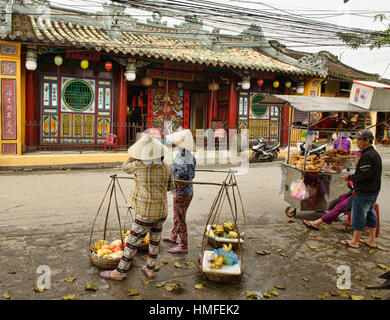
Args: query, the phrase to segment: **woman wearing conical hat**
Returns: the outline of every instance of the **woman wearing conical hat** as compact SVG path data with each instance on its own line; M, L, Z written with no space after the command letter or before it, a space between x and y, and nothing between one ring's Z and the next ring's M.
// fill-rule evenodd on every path
M174 219L174 224L170 236L162 238L164 240L178 245L168 250L169 253L178 254L188 253L188 241L186 219L186 213L193 196L193 184L188 184L175 182L173 193ZM191 151L194 151L194 141L190 130L186 129L166 136L166 139L170 141L177 146L178 152L173 165L173 178L176 180L192 181L195 175L196 160ZM179 237L181 241L177 241Z
M135 218L132 224L131 230L126 242L122 257L116 269L112 271L104 271L99 274L104 278L115 280L121 280L125 278L137 251L137 247L142 241L148 232L150 240L147 264L141 268L148 278L153 278L161 237L162 228L167 216L167 192L173 190L173 180L172 169L163 162L164 155L168 153L168 148L155 139L145 133L139 140L128 149L129 157L124 163L122 167L125 172L135 175L135 182L130 194L130 206L135 210Z

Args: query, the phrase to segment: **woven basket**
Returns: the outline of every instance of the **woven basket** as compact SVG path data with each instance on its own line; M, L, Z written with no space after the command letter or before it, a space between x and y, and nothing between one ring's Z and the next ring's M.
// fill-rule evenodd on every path
M208 241L208 242L212 247L217 248L222 248L225 243L227 245L232 244L232 248L235 250L238 249L238 241L236 242L229 241L229 239L226 239L226 241L222 240L217 240L208 234L207 233ZM245 243L244 239L241 239L240 237L240 242L241 246Z
M242 273L239 275L219 274L221 273L205 272L203 270L202 264L202 260L203 259L199 258L197 265L198 268L205 278L209 280L214 282L227 283L237 283L241 281Z
M98 257L94 251L90 249L89 255L92 263L96 266L101 269L115 269L118 265L121 259L122 258L110 259L105 258L101 257Z

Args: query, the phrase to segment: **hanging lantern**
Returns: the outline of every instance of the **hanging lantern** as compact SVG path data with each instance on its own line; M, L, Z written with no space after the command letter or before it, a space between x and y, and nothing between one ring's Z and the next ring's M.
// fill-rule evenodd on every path
M257 82L258 86L262 86L264 84L264 80L263 79L259 79Z
M304 92L304 83L303 81L299 81L297 85L297 91L296 89L297 94L303 94Z
M63 59L61 55L57 55L56 57L55 55L54 62L57 66L61 66L63 62Z
M152 78L148 77L143 77L141 80L142 85L148 87L151 85L152 85L153 82Z
M291 83L292 82L289 81L285 82L285 86L286 88L290 88L291 87Z
M279 81L274 81L273 83L273 87L276 88L280 87L279 86Z
M80 64L82 69L84 69L84 70L88 68L89 64L88 60L84 60L86 59L82 60L81 59L81 64Z
M112 62L108 61L106 61L105 64L105 69L106 71L110 71L112 68Z
M217 91L219 88L219 84L214 82L212 82L208 85L208 89L211 91Z
M33 71L36 70L37 66L37 50L33 48L28 48L26 54L26 63L25 65L27 70Z
M136 64L133 62L128 62L126 66L126 70L124 74L125 77L127 81L134 81L136 78L136 70L137 72Z

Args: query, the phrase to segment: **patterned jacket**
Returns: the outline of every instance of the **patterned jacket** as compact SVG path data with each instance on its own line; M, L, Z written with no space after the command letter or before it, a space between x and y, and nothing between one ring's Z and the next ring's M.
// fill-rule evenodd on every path
M183 149L179 147L178 149L178 153L175 159L173 166L173 175L174 179L181 180L192 181L195 176L196 159L189 150ZM177 195L193 195L193 184L186 184L184 188L179 188L175 183L175 190Z
M150 163L132 159L132 160L127 159L121 169L130 174L135 174L135 183L131 190L129 201L130 201L130 206L139 214L150 219L156 219L165 218L168 212L167 197L167 192L173 190L173 183L172 168L162 163L158 164L150 162Z

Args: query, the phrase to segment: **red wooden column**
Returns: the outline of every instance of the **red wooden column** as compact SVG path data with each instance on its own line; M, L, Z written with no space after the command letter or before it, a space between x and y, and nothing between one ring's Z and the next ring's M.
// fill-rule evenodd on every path
M233 129L237 128L237 93L235 88L236 86L236 82L233 75L232 74L230 81L229 92L228 113L228 123L229 129Z
M189 121L190 115L189 117L190 101L190 91L188 90L187 89L184 93L184 105L183 122L183 128L185 129L189 129L190 125L189 126Z
M127 82L124 81L124 73L123 66L120 67L119 78L119 95L118 118L118 146L122 146L126 145L126 133L127 111Z
M35 130L34 122L35 124L34 109L34 71L31 71L27 70L26 73L26 146L35 146L35 135L34 128Z
M212 119L218 119L218 105L219 95L219 91L214 91L213 94L213 98L212 115Z
M153 112L154 96L154 89L152 88L148 88L147 105L147 129L152 128L153 128L154 124Z
M205 91L207 92L206 94L207 100L207 104L206 121L206 128L210 128L210 117L211 101L211 91L209 90Z

